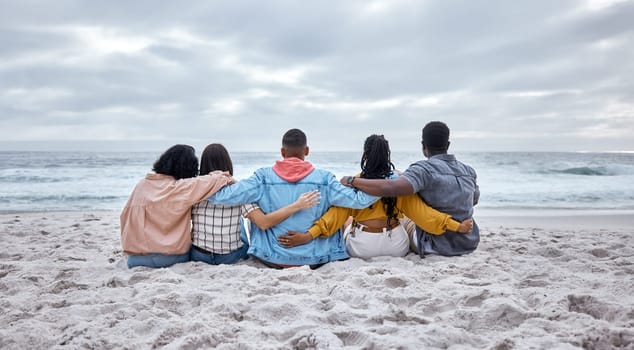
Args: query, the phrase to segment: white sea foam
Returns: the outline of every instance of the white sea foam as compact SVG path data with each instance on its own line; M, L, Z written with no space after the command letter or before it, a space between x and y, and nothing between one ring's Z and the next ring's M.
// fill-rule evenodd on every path
M482 198L477 208L488 209L570 209L631 210L634 206L634 153L576 153L471 153L457 154L458 158L476 169ZM83 210L120 210L138 180L151 171L152 164L159 155L154 153L76 152L0 152L0 211ZM359 173L360 152L312 152L308 159L318 167L329 170L338 177ZM280 158L278 152L240 152L232 154L236 179L243 179L249 176L258 168L270 166ZM420 152L393 152L393 161L398 170L403 170L422 157Z

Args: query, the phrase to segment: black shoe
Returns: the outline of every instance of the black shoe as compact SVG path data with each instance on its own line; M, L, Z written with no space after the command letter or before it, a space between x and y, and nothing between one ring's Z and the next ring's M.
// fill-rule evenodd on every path
M325 265L326 264L328 263L326 262L327 263L322 263L309 265L309 266L311 270L315 270Z

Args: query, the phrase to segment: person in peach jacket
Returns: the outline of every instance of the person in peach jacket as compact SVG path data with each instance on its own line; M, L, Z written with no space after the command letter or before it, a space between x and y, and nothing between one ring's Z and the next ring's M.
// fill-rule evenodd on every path
M234 181L228 173L218 172L198 176L198 162L194 148L188 145L175 145L165 151L153 165L153 173L148 174L135 187L120 216L122 249L127 256L127 267L145 266L156 268L170 266L177 263L190 261L191 233L191 209L193 205L208 198L224 186Z

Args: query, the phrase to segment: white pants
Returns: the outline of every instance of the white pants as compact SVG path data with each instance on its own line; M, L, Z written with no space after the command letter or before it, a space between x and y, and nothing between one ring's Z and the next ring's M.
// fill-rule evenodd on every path
M402 225L399 225L391 230L385 231L381 233L376 233L364 232L358 227L352 229L348 227L345 233L347 252L351 257L368 258L379 256L387 256L402 257L408 254L409 250L409 238L407 232Z

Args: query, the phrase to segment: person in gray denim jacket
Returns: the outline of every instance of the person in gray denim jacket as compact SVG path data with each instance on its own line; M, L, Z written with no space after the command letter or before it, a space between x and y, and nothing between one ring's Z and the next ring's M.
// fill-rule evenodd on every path
M423 128L422 135L422 145L423 153L428 159L419 161L413 164L399 177L392 179L367 179L344 177L340 180L342 184L355 187L366 193L377 196L401 196L416 193L429 205L437 210L449 214L456 220L461 221L473 216L473 208L478 202L480 194L475 169L457 160L455 156L447 153L450 144L449 139L450 130L445 123L438 121L432 121ZM416 227L416 235L413 242L421 256L428 254L436 254L450 256L466 254L472 252L477 248L480 238L478 226L474 220L472 231L466 234L448 231L441 235L432 235Z

